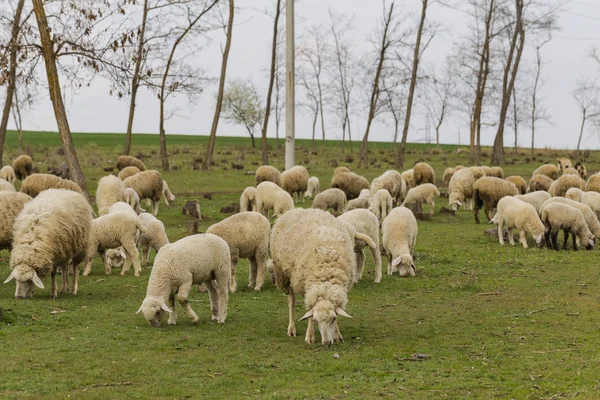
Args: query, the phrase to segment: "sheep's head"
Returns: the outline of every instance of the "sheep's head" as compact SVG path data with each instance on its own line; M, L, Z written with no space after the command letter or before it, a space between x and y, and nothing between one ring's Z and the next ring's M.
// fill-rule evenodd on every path
M544 233L542 233L534 237L538 248L541 248L543 246L544 240Z
M456 192L452 192L449 196L449 206L453 211L457 211L459 206L460 207L463 205L459 198L460 197L458 193Z
M121 267L126 257L125 253L122 247L120 247L116 249L110 249L106 251L106 256L107 262L110 267Z
M585 246L586 246L586 249L591 250L595 245L595 238L593 235L588 238L588 241Z
M165 312L168 313L172 313L172 311L161 298L155 297L146 297L142 304L137 312L138 313L142 312L147 321L154 327L159 327L160 323Z
M414 264L412 256L407 254L403 254L405 255L401 255L392 261L392 271L398 271L400 276L403 277L411 276L413 277L415 276L416 268Z
M340 335L336 338L336 331L338 331L337 324L337 316L339 315L351 318L344 310L339 307L335 307L333 303L329 300L320 300L314 305L312 309L307 312L300 320L311 318L318 326L321 336L322 344L333 344L335 339L340 339Z
M45 288L35 269L28 265L18 264L13 267L13 269L8 277L3 283L7 283L13 279L16 281L15 299L23 299L29 297L33 297L33 293L34 285L42 289Z

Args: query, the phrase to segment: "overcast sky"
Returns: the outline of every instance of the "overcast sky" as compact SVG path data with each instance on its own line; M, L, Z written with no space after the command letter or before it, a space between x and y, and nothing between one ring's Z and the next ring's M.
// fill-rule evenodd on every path
M574 148L579 131L580 115L572 96L577 76L596 76L600 69L586 54L594 43L600 45L600 33L597 28L600 21L600 0L566 0L559 21L561 29L543 50L544 64L542 74L544 83L540 93L551 117L551 123L541 123L537 128L535 147ZM242 8L236 18L227 77L251 78L264 93L268 83L266 71L269 67L272 29L272 18L261 12L274 4L274 0L242 0L237 3ZM71 130L75 132L124 132L127 123L128 101L108 96L108 84L97 78L89 88L85 88L74 94L67 93L66 103ZM296 6L297 36L308 26L327 21L329 8L355 15L353 35L356 53L360 55L369 49L367 39L382 14L379 0L298 0ZM168 107L177 108L177 115L166 122L166 134L182 134L205 135L209 133L214 109L214 93L217 87L208 87L205 93L192 105L185 96L169 100ZM463 32L468 19L466 14L433 5L428 18L442 24L445 32L435 37L425 56L425 64L443 62L446 54ZM148 91L142 90L138 95L138 105L133 132L146 133L158 133L158 99ZM56 130L56 124L46 90L40 90L40 98L33 111L28 111L24 117L24 128L30 130ZM442 128L441 143L458 143L459 137L462 144L468 143L468 124L462 116L457 116ZM211 46L195 58L213 76L218 76L221 60L220 51L224 38L217 36ZM425 137L425 119L418 109L414 112L408 142L423 141ZM311 117L298 107L296 117L296 138L309 138L311 130ZM383 122L377 122L373 128L370 139L378 141L391 141L393 129ZM353 131L362 136L366 122L366 110L358 109L352 117ZM242 127L228 124L221 120L218 135L245 136L247 132ZM330 112L326 112L327 137L331 139L341 138L341 130ZM599 137L591 128L584 136L581 148L596 149L600 147ZM530 146L530 131L523 125L519 145ZM492 144L495 131L489 130L482 134L482 144ZM405 5L413 6L412 13L417 16L420 0L404 0ZM515 141L512 129L506 129L505 144L510 146ZM531 51L523 61L525 66L532 62ZM274 129L270 129L269 136L275 137ZM402 6L402 13L407 14L406 6ZM15 129L12 120L8 129ZM283 125L279 136L285 134Z

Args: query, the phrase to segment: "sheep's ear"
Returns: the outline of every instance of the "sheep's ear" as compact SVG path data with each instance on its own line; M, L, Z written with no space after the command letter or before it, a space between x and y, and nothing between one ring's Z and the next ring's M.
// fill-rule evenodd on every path
M412 268L415 273L416 271L416 265L415 267L414 262L411 262L411 268Z
M312 309L307 312L306 313L299 321L301 321L309 318L313 316L314 312L313 309Z
M336 307L335 312L338 316L339 315L349 318L353 318L348 314L344 311L344 310L339 307Z
M400 257L398 257L392 261L392 267L394 268L401 263L402 259L401 255Z
M458 206L462 206L463 204L458 200L457 199L457 204Z
M167 313L172 313L172 310L164 303L162 303L161 308L164 311L169 312Z
M121 246L119 249L119 253L122 258L125 259L128 257L126 255L123 248Z
M33 279L32 277L33 282L38 288L43 289L44 289L44 286L42 281L39 277L35 271L33 273Z
M138 314L142 311L143 305L144 304L142 304L136 313L137 314Z
M5 284L9 282L13 279L14 279L14 270L12 270L10 274L6 280L4 282Z

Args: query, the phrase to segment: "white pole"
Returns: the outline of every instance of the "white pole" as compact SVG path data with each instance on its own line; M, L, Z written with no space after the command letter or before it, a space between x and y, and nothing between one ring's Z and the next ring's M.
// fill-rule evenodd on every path
M286 118L286 136L285 159L285 166L286 170L295 166L295 76L295 55L294 32L294 0L287 0L286 7Z

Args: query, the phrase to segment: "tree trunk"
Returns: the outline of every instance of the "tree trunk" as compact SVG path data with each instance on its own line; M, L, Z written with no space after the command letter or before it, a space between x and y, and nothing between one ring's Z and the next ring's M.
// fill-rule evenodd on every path
M584 132L585 122L587 118L586 113L587 111L584 107L583 111L579 137L576 150L579 154L580 146L582 138Z
M320 82L318 81L319 100L320 118L322 133L322 150L324 151L325 142L325 138L326 132L325 134L324 117L323 106L322 91Z
M163 171L169 171L170 167L168 159L168 155L166 141L166 136L164 128L164 100L162 97L159 99L160 103L159 130L160 143L160 147L161 165Z
M422 33L424 26L428 4L428 0L422 0L422 7L421 18L419 24L413 58L413 62L411 78L407 103L406 115L404 121L404 125L400 147L399 151L396 154L396 168L402 168L404 164L404 160L406 145L412 110L412 107L417 80L420 55L420 48Z
M350 153L353 154L352 138L351 133L351 124L350 120L347 109L346 112L346 116L348 132L348 142L349 140Z
M125 155L129 155L131 150L132 132L136 101L137 92L139 87L140 73L143 56L143 48L148 10L149 6L148 5L149 0L144 0L142 20L137 51L136 56L136 60L133 78L132 79L132 89L129 110L129 114L126 134L126 138L124 152Z
M15 13L12 26L11 37L9 45L9 63L8 82L4 107L3 110L2 119L0 122L0 165L3 165L3 151L9 117L16 88L16 73L17 63L18 39L20 28L20 20L24 4L24 0L19 0Z
M313 121L312 126L312 147L313 153L316 149L315 137L316 131L316 127L318 116L318 107L316 112L315 112Z
M216 105L208 144L206 156L201 169L207 170L211 165L215 144L216 134L222 106L227 66L227 62L231 44L234 16L234 0L229 0L229 13L226 44L223 54L220 79Z
M54 51L44 8L41 0L32 0L37 23L39 30L43 56L45 64L49 90L50 95L59 132L62 140L66 161L69 168L71 179L77 183L80 187L85 196L89 199L85 178L81 170L73 143L70 129L62 97L56 63L56 55Z
M249 131L249 134L251 138L252 147L255 148L256 148L255 141L254 133L250 133ZM267 165L269 164L264 164Z
M18 92L16 89L14 93L13 116L18 134L18 155L21 155L22 145L23 132L22 127L22 117L18 97Z
M515 156L517 155L518 151L518 121L519 123L518 116L518 108L516 94L516 87L513 87L512 95L513 99L512 98L513 112L513 126L515 135L514 148L514 152Z

